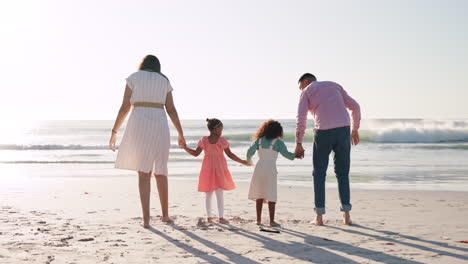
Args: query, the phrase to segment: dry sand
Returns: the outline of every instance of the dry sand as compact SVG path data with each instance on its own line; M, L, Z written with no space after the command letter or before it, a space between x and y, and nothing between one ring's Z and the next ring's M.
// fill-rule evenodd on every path
M204 215L204 195L196 191L196 181L170 179L170 214L175 220L174 225L165 225L158 220L159 203L153 182L152 205L152 229L141 228L140 207L136 177L104 178L10 178L2 175L0 182L0 263L308 263L468 263L468 244L458 242L468 240L468 192L386 191L360 190L352 189L353 217L354 226L342 226L337 191L333 188L327 189L327 202L326 227L317 227L309 223L313 218L313 190L309 187L280 186L276 219L282 226L280 234L261 232L255 222L255 204L246 199L248 188L247 183L238 183L238 189L225 193L226 218L230 220L230 225L206 224L201 220ZM264 207L263 219L268 220L267 211Z

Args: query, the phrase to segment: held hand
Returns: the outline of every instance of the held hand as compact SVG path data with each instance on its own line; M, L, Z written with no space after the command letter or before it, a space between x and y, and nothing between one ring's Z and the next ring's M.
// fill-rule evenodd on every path
M360 141L359 134L358 130L353 130L351 134L351 141L352 145L358 145Z
M249 161L244 160L242 160L242 164L246 166L251 166L254 164L252 163L247 162Z
M109 143L109 146L111 150L115 152L116 148L115 146L116 144L116 133L112 133Z
M180 148L184 148L186 147L186 143L185 138L181 135L179 135L178 138L178 144Z
M294 150L295 156L296 158L301 159L304 157L304 153L305 151L302 146L302 144L297 144L296 147L295 152Z

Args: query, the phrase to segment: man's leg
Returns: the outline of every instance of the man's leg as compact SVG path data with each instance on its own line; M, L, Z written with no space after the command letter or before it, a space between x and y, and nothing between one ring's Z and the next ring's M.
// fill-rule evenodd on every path
M329 131L325 130L317 130L314 136L313 159L313 172L314 184L315 206L315 211L317 215L316 222L317 225L323 225L322 215L325 214L325 185L326 173L328 165L329 160L329 156L332 148L330 139L330 135Z
M334 170L337 178L340 201L341 201L341 211L344 212L344 224L351 224L350 216L349 211L351 210L350 195L349 173L350 167L350 150L351 146L350 141L350 131L349 127L344 127L346 128L341 128L337 131L335 144L333 145L334 157Z

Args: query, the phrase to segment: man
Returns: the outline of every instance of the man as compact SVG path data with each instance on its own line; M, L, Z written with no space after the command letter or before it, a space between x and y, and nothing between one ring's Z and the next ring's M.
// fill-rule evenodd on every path
M315 121L313 153L313 170L315 201L315 209L316 215L315 224L323 226L323 214L325 214L325 178L329 160L329 156L332 151L334 152L334 169L338 183L338 187L341 204L341 210L343 213L343 221L345 225L351 225L351 220L349 211L351 210L349 181L350 157L350 153L351 143L356 146L359 142L359 135L358 131L360 124L360 106L354 99L350 97L340 85L328 81L318 82L315 76L309 73L304 73L299 80L299 88L302 92L299 103L296 124L296 146L295 153L297 158L304 158L304 150L302 143L305 132L308 111L314 116ZM351 110L352 120L354 120L350 129L350 118L347 109Z

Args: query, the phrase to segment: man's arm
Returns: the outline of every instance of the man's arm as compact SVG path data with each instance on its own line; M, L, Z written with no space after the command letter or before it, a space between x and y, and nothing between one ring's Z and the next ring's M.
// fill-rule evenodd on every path
M301 95L299 102L297 115L296 120L296 148L295 153L297 158L302 158L304 155L304 150L302 146L302 143L305 132L307 119L309 102L307 94L306 95L305 90Z
M301 95L299 102L296 120L296 143L298 143L302 144L303 139L305 132L307 119L308 109L308 105L309 101L307 96L305 92L304 91Z
M359 135L358 131L360 127L361 113L360 109L360 105L350 96L347 93L341 86L339 86L341 94L342 94L346 108L350 110L351 111L352 121L352 126L351 141L353 145L357 145L359 142Z
M352 130L358 130L360 126L361 114L360 109L360 105L350 96L347 93L341 86L338 87L341 89L339 89L343 97L346 108L350 110L351 111L352 121Z

